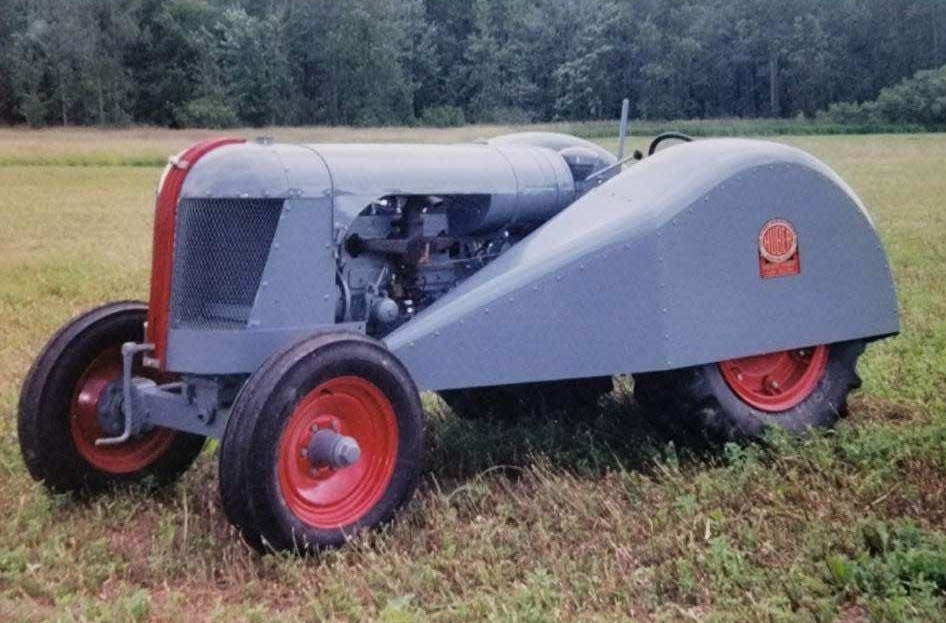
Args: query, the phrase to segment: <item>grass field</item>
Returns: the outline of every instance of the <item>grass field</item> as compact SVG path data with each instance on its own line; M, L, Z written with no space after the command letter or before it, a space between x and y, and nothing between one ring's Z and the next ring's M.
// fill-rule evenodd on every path
M161 493L119 492L86 502L48 495L26 475L15 439L15 402L26 367L51 332L77 312L106 300L147 296L154 185L164 158L206 133L164 131L0 130L0 513L0 621L547 621L946 621L946 135L784 138L826 160L857 190L870 208L893 261L903 312L903 335L871 347L859 366L866 388L854 398L851 416L837 431L802 441L776 437L770 449L729 447L718 455L696 457L667 443L644 426L624 383L596 412L555 420L506 424L461 422L429 399L430 445L424 482L415 502L391 529L310 561L252 555L238 540L217 506L215 449L210 446L180 484ZM464 128L450 131L289 129L266 132L292 140L457 140L498 133L504 128Z

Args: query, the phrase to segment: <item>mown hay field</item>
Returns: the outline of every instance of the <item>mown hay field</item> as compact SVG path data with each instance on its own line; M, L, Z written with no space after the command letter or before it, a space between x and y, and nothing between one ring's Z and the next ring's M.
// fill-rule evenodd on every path
M595 411L544 420L472 423L458 420L433 397L427 397L430 445L423 485L413 504L391 528L318 558L258 557L241 544L218 508L214 444L178 485L159 492L120 491L88 501L49 496L27 476L16 442L15 407L20 384L32 358L55 328L80 311L107 300L147 296L154 188L163 158L208 133L153 130L0 130L0 621L390 621L946 621L946 135L914 135L778 138L812 152L837 168L868 205L891 255L903 312L903 335L870 347L859 368L866 383L838 431L803 440L775 437L767 448L734 446L709 456L673 446L642 424L625 380ZM504 127L448 130L287 129L266 132L292 140L459 140L500 133Z

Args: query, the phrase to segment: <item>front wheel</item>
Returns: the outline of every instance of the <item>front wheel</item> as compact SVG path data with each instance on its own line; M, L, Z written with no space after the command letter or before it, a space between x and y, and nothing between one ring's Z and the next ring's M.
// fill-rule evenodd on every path
M856 372L856 364L866 345L861 340L772 353L672 371L635 375L635 395L645 414L655 424L673 437L699 442L720 443L761 439L767 427L780 427L796 433L803 433L812 429L832 427L847 410L846 401L849 393L862 384Z
M225 513L249 544L260 551L281 550L303 552L340 545L357 532L385 523L410 499L419 479L423 441L423 412L418 391L404 366L379 342L357 334L335 333L313 337L271 357L246 383L234 403L221 446L219 468L221 496Z
M145 481L160 484L172 481L190 466L204 445L204 437L162 428L153 428L119 445L99 447L95 440L119 434L112 427L120 410L113 397L120 392L122 369L121 345L126 342L142 342L147 305L137 302L117 302L100 307L74 319L53 336L28 372L20 397L18 412L18 436L22 455L30 474L54 492L64 492L101 489L114 484ZM135 364L135 375L150 377L158 382L171 380L156 371L141 366L140 361Z

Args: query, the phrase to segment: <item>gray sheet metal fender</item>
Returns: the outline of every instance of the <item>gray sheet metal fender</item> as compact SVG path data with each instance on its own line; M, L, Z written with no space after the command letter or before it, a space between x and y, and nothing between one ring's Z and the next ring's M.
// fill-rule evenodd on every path
M633 167L574 203L543 227L386 338L387 344L408 366L421 388L440 389L671 369L798 347L893 334L899 330L896 296L884 249L862 203L829 167L799 150L778 144L744 140L707 140L670 148ZM801 263L800 275L765 280L760 276L759 235L771 219L788 219L796 229Z

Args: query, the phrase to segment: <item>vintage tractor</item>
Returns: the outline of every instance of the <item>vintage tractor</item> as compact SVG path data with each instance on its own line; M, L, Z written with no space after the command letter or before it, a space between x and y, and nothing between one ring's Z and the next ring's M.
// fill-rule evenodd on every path
M612 374L633 374L638 400L663 425L718 441L752 439L774 424L796 432L834 424L859 381L854 367L867 342L899 332L897 301L884 249L862 203L835 173L811 156L784 145L748 140L706 140L677 145L626 164L596 145L564 134L525 133L467 145L292 145L230 139L202 142L171 159L158 185L150 303L116 302L81 315L54 335L26 376L19 407L19 439L29 472L53 491L89 491L122 481L169 481L188 468L208 438L219 439L219 481L224 511L249 543L260 549L305 551L340 544L357 531L385 522L410 498L420 475L424 426L419 390L438 391L461 415L475 416L541 399L563 409L610 391Z

